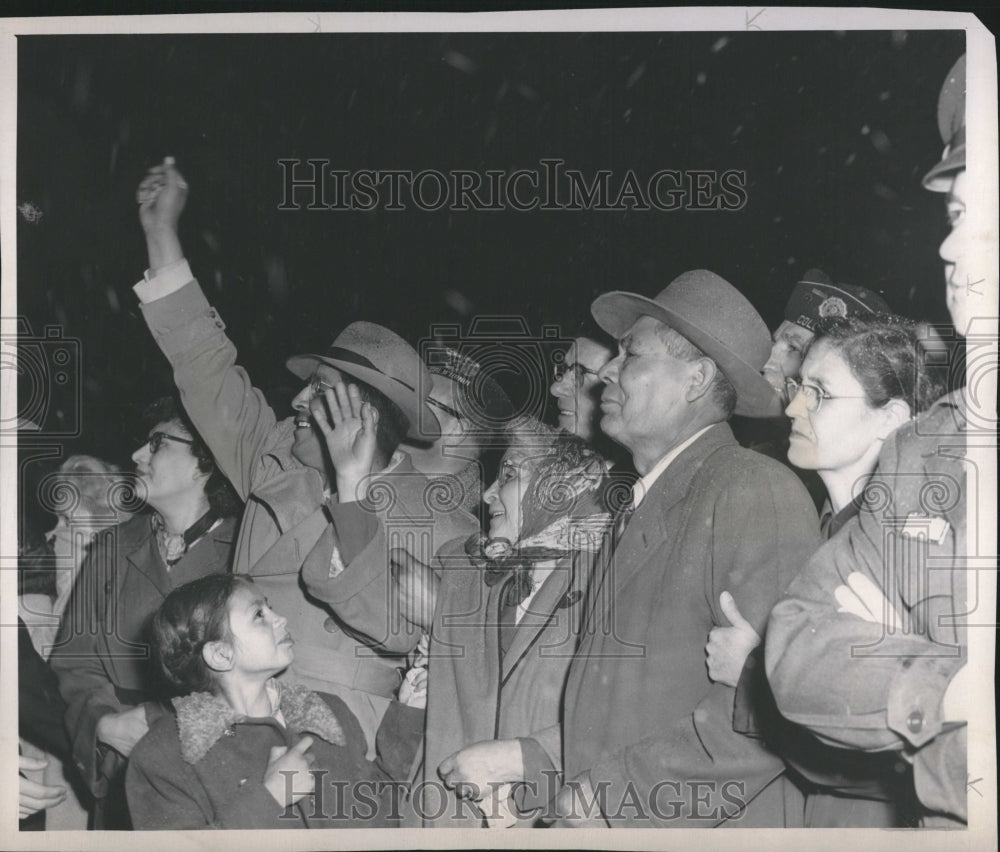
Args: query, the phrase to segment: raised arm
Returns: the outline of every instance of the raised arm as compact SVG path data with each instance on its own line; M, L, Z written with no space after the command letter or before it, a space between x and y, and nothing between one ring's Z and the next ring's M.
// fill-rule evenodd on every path
M189 187L169 157L163 164L150 170L138 189L139 215L146 239L150 266L143 281L134 288L141 302L142 312L155 340L172 365L176 384L189 417L212 452L219 467L244 500L265 474L260 465L261 457L291 435L291 426L278 424L275 414L242 368L236 365L237 350L225 333L225 325L193 277L184 257L177 228L187 197Z

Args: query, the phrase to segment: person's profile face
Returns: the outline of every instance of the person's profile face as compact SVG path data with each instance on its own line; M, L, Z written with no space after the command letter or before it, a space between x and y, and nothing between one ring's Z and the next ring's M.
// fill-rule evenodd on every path
M946 199L947 215L950 231L938 249L944 264L947 306L956 330L962 337L968 334L971 321L978 317L995 317L997 309L997 282L995 270L987 270L981 259L984 253L975 251L975 235L970 228L967 208L971 198L971 186L968 181L965 169L955 174Z
M785 379L799 377L805 351L814 336L813 332L795 323L784 320L772 336L773 343L770 355L762 370L763 376L787 404Z

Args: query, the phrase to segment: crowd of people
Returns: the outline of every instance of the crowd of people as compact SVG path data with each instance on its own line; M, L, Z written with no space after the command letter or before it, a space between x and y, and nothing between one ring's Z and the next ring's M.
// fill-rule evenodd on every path
M81 493L41 551L21 559L21 825L76 805L71 820L94 829L385 827L960 827L966 824L967 637L960 614L966 612L966 487L961 457L936 449L963 439L967 399L931 365L920 325L897 314L877 294L810 269L796 285L774 334L739 289L708 269L683 272L654 297L619 290L602 294L590 308L600 332L577 337L554 365L555 425L519 413L487 369L457 348L425 363L412 345L387 327L361 320L345 327L325 352L292 356L286 366L304 385L281 420L241 367L222 320L191 273L177 233L189 186L169 157L144 178L136 194L150 267L135 289L144 320L172 368L178 394L149 406L147 439L133 455L140 506L130 516L106 498L122 473L96 459L70 458L58 474ZM985 296L964 286L973 260L965 226L965 57L946 79L938 107L945 154L923 180L929 190L946 193L950 232L940 249L954 329L963 336ZM42 771L63 766L63 784Z

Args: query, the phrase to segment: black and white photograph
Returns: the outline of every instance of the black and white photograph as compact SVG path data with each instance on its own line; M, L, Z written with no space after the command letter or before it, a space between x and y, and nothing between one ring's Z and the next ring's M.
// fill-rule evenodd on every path
M995 713L998 265L997 80L994 36L970 13L732 7L441 14L298 13L0 19L0 227L2 266L2 614L3 848L184 849L225 842L244 848L630 848L989 849L997 846ZM348 830L348 834L202 835L191 832Z

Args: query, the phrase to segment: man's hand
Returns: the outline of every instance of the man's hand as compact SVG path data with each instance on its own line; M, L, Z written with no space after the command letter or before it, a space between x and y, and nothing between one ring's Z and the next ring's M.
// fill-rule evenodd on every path
M22 776L18 778L20 783L19 794L19 819L24 819L39 811L60 804L66 797L67 792L65 787L59 786L50 786L35 782ZM33 758L23 755L19 755L19 771L37 771L45 768L49 764L46 760Z
M145 708L141 705L130 710L105 715L99 720L96 732L98 740L107 744L127 758L137 743L148 731Z
M712 680L733 687L737 686L748 655L761 643L761 638L752 625L743 618L734 600L728 591L723 591L720 596L720 605L723 613L732 626L728 627L716 627L711 630L706 648L709 675Z
M162 164L151 168L137 189L137 201L139 205L139 217L146 236L149 259L149 268L154 271L182 259L183 255L178 236L178 223L187 199L188 185L179 171L175 167L173 158L167 156Z
M316 758L307 752L313 743L313 737L304 736L290 749L283 747L271 747L264 777L264 786L279 805L286 807L313 793L315 789L315 776L310 772Z
M491 793L490 785L523 780L524 774L523 758L520 744L516 739L481 741L465 748L444 759L438 767L438 773L447 787L454 789L460 797L481 800Z
M554 806L558 819L551 827L558 828L609 828L608 824L603 815L599 804L596 800L589 773L585 773L563 786L556 798Z
M338 498L341 503L356 502L362 495L358 493L360 485L372 470L376 449L376 433L378 413L370 403L362 401L358 388L354 385L346 386L341 382L334 388L325 388L322 397L315 397L310 402L310 411L326 442L330 460L336 472Z

